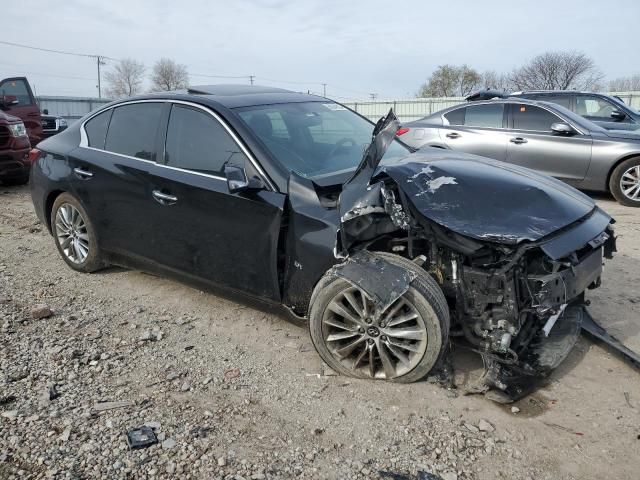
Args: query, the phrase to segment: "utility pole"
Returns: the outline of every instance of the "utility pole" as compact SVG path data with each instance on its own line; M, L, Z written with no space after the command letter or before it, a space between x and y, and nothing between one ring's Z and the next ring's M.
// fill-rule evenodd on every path
M254 81L255 75L249 75L250 84L253 85L254 85Z
M322 83L323 89L323 96L326 97L326 88L327 84L326 83Z
M103 57L99 56L95 56L95 57L97 61L97 74L98 82L97 86L98 90L98 97L101 98L101 74L100 69L101 65L106 65L106 62L103 61Z
M370 97L372 101L375 101L378 95L377 93L370 93Z

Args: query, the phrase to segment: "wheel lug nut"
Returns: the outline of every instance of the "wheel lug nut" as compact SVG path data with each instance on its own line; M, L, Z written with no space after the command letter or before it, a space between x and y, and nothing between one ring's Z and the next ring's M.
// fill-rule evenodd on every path
M358 330L359 333L363 333L365 332L364 328L360 327Z
M381 338L381 340L385 341L387 340L387 336L386 335L382 335Z
M368 342L369 345L372 345L376 342L372 339L369 339Z
M370 318L366 318L365 320L367 324L371 324L372 323L372 319Z

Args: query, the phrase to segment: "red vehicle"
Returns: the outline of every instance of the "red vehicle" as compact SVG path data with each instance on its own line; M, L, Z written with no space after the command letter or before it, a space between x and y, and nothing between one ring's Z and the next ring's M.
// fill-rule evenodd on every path
M27 79L23 77L13 77L0 81L0 181L6 184L24 184L29 180L30 163L28 158L30 147L36 145L42 138L43 134L40 110Z

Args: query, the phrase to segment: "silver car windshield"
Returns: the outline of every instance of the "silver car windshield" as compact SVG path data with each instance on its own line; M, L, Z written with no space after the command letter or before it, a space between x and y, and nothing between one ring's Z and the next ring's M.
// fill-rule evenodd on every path
M276 160L288 170L310 178L322 176L332 173L355 169L362 159L364 150L372 140L373 124L341 105L327 101L317 102L289 103L246 107L235 110L242 120L262 142ZM382 163L405 156L410 153L408 149L395 139L384 155Z

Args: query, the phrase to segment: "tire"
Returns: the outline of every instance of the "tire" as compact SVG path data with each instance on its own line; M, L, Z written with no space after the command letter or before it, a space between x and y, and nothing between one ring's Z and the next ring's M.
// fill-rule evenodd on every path
M610 190L615 199L622 205L633 207L640 207L640 157L634 157L624 161L615 168L610 178L609 185ZM625 194L623 187L628 188L633 185L636 178L638 187L630 191L630 195Z
M56 246L61 256L68 266L77 271L87 273L93 272L103 268L106 264L100 251L98 240L94 227L86 211L77 199L68 193L62 193L54 201L51 212L51 229ZM63 246L66 239L68 241L67 246ZM77 212L78 217L72 212ZM86 251L86 255L82 254Z
M4 185L9 186L18 186L27 184L29 180L29 175L24 175L24 176L5 179L0 180Z
M393 264L413 271L417 275L404 295L390 306L378 320L371 320L370 324L363 324L362 305L364 298L358 288L330 271L320 280L311 297L309 321L310 336L318 353L327 365L340 374L359 378L380 379L403 383L410 383L423 379L438 365L447 351L450 320L448 306L442 290L430 275L411 261L390 253L376 252L380 257ZM357 324L332 310L336 304L347 308L347 313L356 318ZM420 339L398 338L401 329L402 333L421 331ZM351 348L352 342L357 344L353 351L341 358L337 351ZM387 370L382 359L384 355L394 364L394 368ZM391 325L401 317L408 318L417 315L416 319ZM403 302L395 317L384 318L399 306ZM356 301L359 311L347 299L348 294ZM399 354L404 354L406 363L400 360ZM374 350L372 367L370 350ZM335 340L341 333L346 338ZM368 309L374 309L373 304L369 302ZM336 328L336 324L349 329ZM372 326L376 331L370 332ZM385 319L390 325L385 325Z

